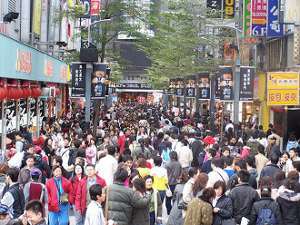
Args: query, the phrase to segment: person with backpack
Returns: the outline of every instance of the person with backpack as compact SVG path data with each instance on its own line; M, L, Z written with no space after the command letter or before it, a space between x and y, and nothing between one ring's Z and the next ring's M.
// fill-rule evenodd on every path
M280 210L278 203L274 201L271 197L271 188L268 186L263 186L261 189L261 199L253 204L250 220L249 224L264 225L266 224L271 225L283 224L283 222Z
M17 131L15 134L16 146L16 153L23 152L21 151L25 151L26 147L25 142L23 139L23 135L21 131Z
M33 180L31 180L30 172L34 167L35 159L33 155L31 154L32 155L28 155L25 160L26 160L26 166L20 170L18 180L18 182L21 188L24 189L25 185L29 182Z

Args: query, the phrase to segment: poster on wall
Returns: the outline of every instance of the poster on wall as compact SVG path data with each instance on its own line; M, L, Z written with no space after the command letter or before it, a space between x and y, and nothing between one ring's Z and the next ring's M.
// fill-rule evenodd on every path
M85 83L86 71L86 64L84 63L73 63L72 66L72 92L71 96L74 98L80 98L85 97L86 81Z
M233 91L233 79L232 70L231 66L220 66L220 100L223 101L233 101L233 96L234 98Z
M10 134L16 131L17 114L16 113L16 102L15 100L11 100L7 102L6 113L6 133L9 134Z
M107 76L106 72L107 64L103 63L95 63L93 67L92 81L91 90L91 98L94 99L101 99L105 97L107 90L106 84Z
M199 99L202 100L206 100L210 99L210 84L209 73L200 73L199 76L199 86L198 84L199 90Z
M253 101L254 82L254 67L247 67L241 66L240 69L240 81L239 100L241 101Z
M26 128L28 123L27 118L28 113L27 112L27 99L20 99L19 104L19 121L20 127Z
M195 77L194 77L190 79L189 79L187 84L186 85L186 97L189 98L194 98L195 96L195 90L196 84Z

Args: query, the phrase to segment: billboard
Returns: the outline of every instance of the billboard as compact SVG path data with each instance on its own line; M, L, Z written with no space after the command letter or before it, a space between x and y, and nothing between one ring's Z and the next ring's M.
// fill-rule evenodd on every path
M170 80L169 87L169 94L171 95L175 95L176 91L175 92L176 88L175 90L176 86L176 82L175 78L171 78Z
M42 4L42 0L35 0L34 7L34 33L38 35L40 35L41 25L41 16Z
M280 0L280 11L279 18L280 24L299 24L300 20L299 14L300 12L300 0Z
M85 83L86 71L86 64L84 63L73 63L72 70L72 97L76 97L78 98L85 97L86 81Z
M104 98L106 94L107 90L107 86L106 83L107 77L106 72L107 64L105 63L94 63L93 70L92 80L91 89L91 98L94 99Z
M239 100L242 101L253 101L254 83L254 67L247 67L241 66L240 69L240 79Z
M267 0L252 0L251 11L251 19L252 23L251 24L251 34L257 36L261 37L265 37L267 34L267 30L268 2Z
M231 66L220 66L220 100L223 101L233 101L234 97L233 92L233 77L232 70Z
M199 90L199 99L202 100L209 100L210 98L210 80L209 73L200 73L199 76L199 86L198 84Z
M234 18L235 10L235 0L223 0L223 7L224 17L225 19L229 19Z
M176 78L176 91L175 95L178 96L183 96L184 84L184 79L182 78Z
M187 98L191 98L195 97L195 92L196 84L195 77L189 79L187 84L186 85L186 96Z
M268 3L268 15L267 32L267 36L274 37L279 37L283 36L283 25L281 24L279 24L279 0L269 0Z
M268 73L267 76L267 103L269 106L284 105L298 105L299 103L299 73L295 72L280 72L276 73Z

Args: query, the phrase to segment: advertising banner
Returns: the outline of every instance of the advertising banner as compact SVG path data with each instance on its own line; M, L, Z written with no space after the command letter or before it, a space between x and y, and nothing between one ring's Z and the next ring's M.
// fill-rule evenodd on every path
M176 78L176 96L178 97L183 96L184 84L184 79L182 78Z
M220 85L220 75L219 73L216 77L215 88L216 92L215 90L215 100L219 101L220 99L220 94L221 90Z
M91 92L91 98L94 99L99 99L104 98L107 93L107 87L106 83L107 77L106 72L107 64L105 63L95 63L93 67L92 81Z
M99 15L100 9L100 0L91 0L91 15Z
M235 0L223 0L223 4L224 18L227 19L234 18L235 10Z
M85 97L86 81L85 83L86 71L86 64L84 63L73 63L72 70L72 97L74 98L78 98Z
M38 35L40 35L41 23L41 16L42 4L42 0L35 0L34 7L35 7L34 10L34 33Z
M241 101L253 101L254 82L254 67L247 67L241 66L240 69L240 87L239 94L240 92L239 99Z
M146 102L146 98L144 97L139 96L138 99L138 103L141 104L145 103Z
M152 103L153 105L154 99L154 95L148 94L147 97L147 101L148 103Z
M268 6L268 1L266 0L252 0L251 10L251 20L252 18L251 31L252 35L258 36L261 37L265 37L267 34L267 26Z
M244 0L244 9L243 7L244 15L243 32L245 37L247 36L251 36L251 0Z
M267 32L267 36L274 37L279 37L283 36L283 25L281 24L279 24L279 0L269 0L268 3L268 23Z
M169 94L171 95L175 95L176 91L175 93L176 88L175 90L176 86L176 83L175 78L171 78L170 80L169 87Z
M27 125L27 114L28 116L27 109L27 99L20 99L19 104L19 121L20 127L21 127L25 128Z
M6 113L6 134L10 134L16 131L16 124L17 120L16 109L16 102L15 100L11 100L7 102Z
M280 12L279 16L280 24L296 24L296 25L300 23L300 0L281 0L280 3Z
M214 14L218 12L220 13L217 13L221 15L220 11L221 9L221 1L224 1L222 0L207 0L207 8L210 8L211 9L211 13Z
M30 112L29 117L29 125L34 125L32 126L37 127L37 99L34 98L30 98L29 107L30 111L29 114Z
M298 105L299 103L299 73L295 72L281 72L277 73L268 73L267 76L267 103L269 106L284 105Z
M199 76L199 86L198 84L199 90L199 99L202 100L209 100L210 98L210 82L209 73L200 73Z
M220 66L220 100L223 101L233 101L234 97L233 92L233 79L232 70L231 66Z
M187 84L186 85L186 96L187 98L191 98L195 97L195 92L196 84L195 77L194 77L190 79L189 79Z

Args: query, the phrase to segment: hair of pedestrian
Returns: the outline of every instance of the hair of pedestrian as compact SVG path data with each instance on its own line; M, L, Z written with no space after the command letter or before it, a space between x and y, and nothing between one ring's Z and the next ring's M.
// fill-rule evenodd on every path
M293 147L289 149L289 152L294 151L297 155L298 153L296 149L296 148Z
M247 168L246 161L243 159L238 159L235 163L235 165L240 167L241 170L246 170Z
M7 171L6 175L9 176L12 181L13 182L17 182L18 180L19 172L20 170L18 168L14 167L11 168L10 167Z
M36 215L40 213L42 217L43 215L43 206L42 202L41 202L38 200L33 200L29 202L25 205L25 211L32 211L35 215L36 213Z
M263 186L261 189L261 197L271 197L271 187L269 186Z
M245 145L241 142L237 142L236 145L238 148L241 147L243 147Z
M219 180L214 183L213 187L215 190L219 188L220 187L222 187L222 196L226 191L226 185L224 181Z
M219 144L218 143L214 143L216 144L213 144L212 148L216 149L218 152L219 148Z
M160 167L162 163L162 158L159 156L155 156L154 159L154 165Z
M131 150L128 148L124 148L123 153L121 153L125 156L126 155L131 155Z
M222 149L222 153L224 154L224 152L228 151L230 154L230 148L226 146L225 145Z
M225 157L224 159L226 166L232 166L234 158L229 155L230 156Z
M158 156L159 152L156 150L155 150L151 153L151 157L153 160L155 156Z
M276 129L273 128L271 131L272 133L276 133Z
M137 167L143 168L147 168L147 162L145 158L139 158L137 161Z
M270 186L271 187L273 182L272 181L271 177L269 176L265 176L261 178L260 185L259 187L262 188L264 186Z
M128 161L133 161L133 157L130 155L124 155L123 160L124 163Z
M58 169L62 170L61 166L55 165L52 167L52 175L56 169Z
M182 146L188 146L188 141L184 139L185 140L183 140L180 142L184 145Z
M249 154L249 155L245 157L245 160L248 165L252 167L255 167L255 156L251 154Z
M108 151L107 149L109 155L112 155L112 157L115 153L115 147L113 145L109 145L108 147Z
M208 151L209 154L213 157L215 157L217 152L216 149L212 148L211 147Z
M58 162L61 167L63 163L62 156L57 155L55 156L54 157L54 158L57 164Z
M259 153L264 154L265 152L265 147L264 146L260 144L258 147L258 151Z
M157 135L158 140L159 139L163 139L164 135L164 133L163 132L159 132Z
M0 166L0 175L6 175L7 173L7 169L8 171L9 167L7 163L1 163Z
M243 183L248 182L250 178L250 174L247 170L243 169L237 172L238 179L239 177L240 179Z
M138 178L133 181L133 186L137 189L135 190L143 194L146 193L146 189L145 180L142 178Z
M35 162L35 156L33 155L28 155L27 157L26 155L25 161L27 161L27 159L33 159Z
M33 145L31 144L27 144L26 146L26 150L30 150L28 149L33 148Z
M77 153L77 157L87 158L86 157L86 152L84 148L79 148L81 149L78 149Z
M166 148L167 148L171 149L172 147L172 143L169 141L167 141L166 144Z
M91 163L89 163L86 165L86 169L88 167L93 167L95 170L95 165Z
M300 161L294 161L293 163L293 167L298 171L296 172L300 172Z
M277 154L273 153L270 155L270 159L271 163L276 165L278 163L279 157Z
M283 182L284 187L288 188L287 189L295 191L297 189L297 185L298 181L288 178L286 178Z
M205 188L207 184L208 180L209 179L207 174L205 173L200 173L196 179L193 186L192 185L192 190L193 196L196 196L198 192L199 192Z
M146 175L144 178L145 182L146 181L149 179L153 180L151 181L154 182L154 180L153 176L149 175Z
M282 187L283 181L286 178L285 173L284 171L279 170L275 172L274 176L273 187L278 189L281 185Z
M212 157L211 165L212 163L215 167L223 169L224 164L222 159L219 157L214 157L213 159Z
M289 178L293 180L299 181L299 173L296 171L290 171L287 176L287 178Z
M96 201L97 199L97 195L100 196L101 196L103 191L102 192L102 188L101 184L92 184L94 185L90 186L89 191L91 199L92 200Z
M75 183L75 177L76 175L75 170L77 166L80 166L82 170L82 175L81 176L83 179L84 175L85 177L84 166L79 163L75 164L73 172L71 179L71 182L72 184Z
M207 187L209 188L205 188L202 193L202 196L198 197L207 202L209 202L210 199L214 197L215 197L216 194L214 189L211 187Z
M194 167L193 167L189 170L188 174L190 178L193 178L195 174L196 176L198 173L198 168Z
M121 168L117 170L115 174L115 181L124 183L127 179L128 177L128 173L126 169L122 168Z
M76 140L74 143L75 148L80 148L80 147L82 143L80 140Z
M178 156L176 151L171 151L169 154L170 161L171 160L176 160L177 161L178 160Z

